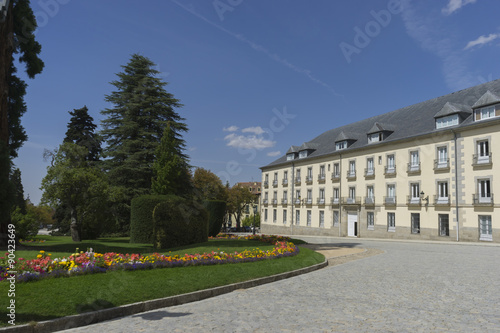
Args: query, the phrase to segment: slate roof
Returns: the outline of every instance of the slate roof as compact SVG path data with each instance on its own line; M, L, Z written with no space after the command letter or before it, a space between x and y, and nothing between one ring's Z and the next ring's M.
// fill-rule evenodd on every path
M317 145L316 150L300 161L320 156L336 154L335 143L343 135L352 140L356 140L353 144L338 153L342 153L354 149L368 146L367 134L373 130L374 124L386 124L393 132L382 142L398 141L413 137L425 135L448 130L449 128L436 129L435 122L435 116L440 113L453 112L458 108L460 114L464 107L471 113L471 109L496 101L500 102L500 79L499 79L419 103L343 126L326 131L307 143ZM472 114L466 114L466 118L458 125L452 128L462 128L473 124ZM286 156L282 156L263 168L287 163ZM370 143L370 146L375 146L380 143Z
M485 92L481 97L472 107L475 108L485 106L492 104L494 104L500 102L500 97L497 95L488 90L488 91Z
M434 117L437 118L454 114L461 113L467 113L471 115L472 111L471 107L465 105L447 102L446 103L443 107Z

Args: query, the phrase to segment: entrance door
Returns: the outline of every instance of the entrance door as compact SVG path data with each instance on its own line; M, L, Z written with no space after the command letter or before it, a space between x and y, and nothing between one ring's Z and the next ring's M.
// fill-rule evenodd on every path
M357 235L357 223L358 218L357 213L349 213L348 211L348 236L352 237L356 237Z

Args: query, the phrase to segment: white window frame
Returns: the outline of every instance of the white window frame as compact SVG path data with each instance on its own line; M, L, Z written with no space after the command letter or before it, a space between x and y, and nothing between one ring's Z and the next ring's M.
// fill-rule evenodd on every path
M347 203L352 204L354 204L356 200L356 187L354 186L350 186L348 189L348 194Z
M342 150L347 148L347 141L344 140L344 141L337 142L336 145L336 150Z
M319 212L319 227L324 227L324 212L325 211L321 210Z
M437 147L437 154L438 168L444 168L448 167L448 147L446 146L439 146L441 147Z
M349 177L355 177L356 175L356 162L355 160L351 160L350 162L349 160Z
M411 151L410 154L410 169L411 171L415 170L419 170L420 166L420 165L419 151L418 150L414 151Z
M367 170L366 175L369 176L373 175L374 173L374 161L373 157L369 157L371 158L367 158Z
M300 223L300 210L297 209L295 213L296 217L296 224L299 225Z
M338 204L340 199L340 188L336 187L334 188L333 189L333 202L334 204Z
M448 181L438 181L437 184L438 188L438 192L437 203L449 203L449 188Z
M307 199L306 203L308 204L312 204L312 189L307 189L307 194L306 201Z
M477 163L480 164L485 163L489 163L490 161L490 153L489 140L478 140L476 145L477 151Z
M367 199L368 199L366 203L374 204L374 186L372 185L368 185L367 188Z
M389 154L391 155L387 155L387 172L389 173L393 173L395 170L396 166L395 159L395 155L393 154Z
M486 241L492 241L492 219L491 215L480 215L478 216L479 224L479 233L480 237L479 240Z
M305 224L309 227L311 226L312 216L312 212L311 210L307 210L306 214L307 220L306 219L307 223L306 221L307 224Z
M491 203L492 201L491 184L491 180L489 179L478 179L477 181L478 189L477 187L478 198L478 202L481 203Z
M416 204L420 203L420 184L418 183L411 183L410 186L410 201L412 204Z
M374 212L367 212L367 229L370 230L374 230Z
M436 119L436 129L444 128L446 127L455 126L459 124L459 115L457 114L452 114L454 115L450 115L442 117Z
M333 213L333 226L336 227L339 225L340 216L340 212L338 210L334 210Z

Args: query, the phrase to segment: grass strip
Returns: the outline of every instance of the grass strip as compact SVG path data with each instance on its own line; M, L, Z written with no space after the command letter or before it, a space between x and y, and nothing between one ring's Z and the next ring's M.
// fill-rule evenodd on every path
M16 283L15 299L16 309L16 324L27 323L31 321L42 321L80 313L181 294L249 280L294 270L319 263L324 260L324 256L305 248L301 248L298 256L247 263L207 266L195 266L166 269L157 269L142 271L113 271L102 274L97 274L64 278L57 278L28 283ZM6 308L8 304L9 298L1 296L0 313L1 322L0 326L7 326L7 315ZM0 283L0 295L7 295L9 287L8 283ZM230 241L225 242L238 242L238 249L245 242L249 245L254 241ZM266 244L258 242L258 248L263 248ZM219 250L226 251L223 246L219 246ZM214 251L213 242L210 250ZM185 253L186 249L179 250Z

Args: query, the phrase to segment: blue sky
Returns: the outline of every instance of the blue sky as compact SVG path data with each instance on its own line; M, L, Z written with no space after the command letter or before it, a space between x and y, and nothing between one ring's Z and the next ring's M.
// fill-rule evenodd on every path
M99 112L110 105L103 100L114 88L109 84L134 53L140 53L156 63L162 79L168 82L167 90L185 105L177 112L186 119L190 131L185 136L191 164L211 170L225 182L260 181L260 168L283 155L291 145L300 145L327 130L495 79L500 78L498 62L500 51L500 2L496 0L372 0L368 1L294 0L161 0L138 1L112 0L104 1L40 0L31 2L39 23L37 38L42 46L41 56L47 67L33 80L26 79L29 85L26 99L28 111L22 120L29 137L14 162L21 170L25 193L36 204L41 198L40 184L48 165L42 158L44 149L53 149L62 143L70 117L68 111L86 106L98 126L102 117Z

